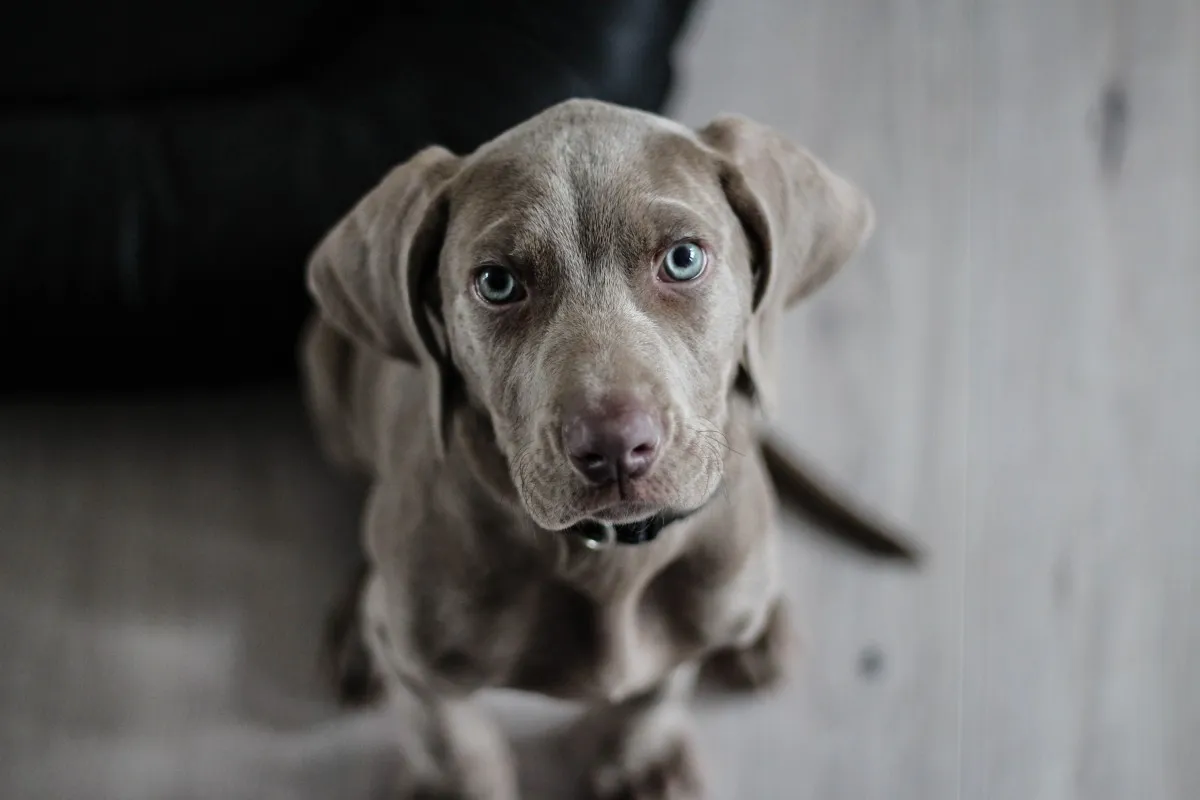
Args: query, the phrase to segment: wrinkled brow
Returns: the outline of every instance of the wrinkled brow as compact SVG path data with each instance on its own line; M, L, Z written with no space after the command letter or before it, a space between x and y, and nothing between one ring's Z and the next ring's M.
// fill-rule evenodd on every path
M621 252L649 257L680 239L710 239L713 225L688 203L670 198L655 198L644 204L637 204L621 214L605 213L603 224L588 224L588 214L581 220L555 218L551 215L525 212L504 214L491 220L469 239L469 252L477 264L495 262L532 269L579 258L587 261Z

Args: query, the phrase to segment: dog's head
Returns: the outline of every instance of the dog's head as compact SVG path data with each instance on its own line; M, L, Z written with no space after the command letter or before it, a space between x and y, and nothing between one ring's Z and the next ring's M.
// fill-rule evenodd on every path
M721 483L725 451L723 439L734 391L768 403L774 392L773 330L779 313L826 281L850 256L870 230L872 213L863 195L785 137L745 119L724 116L697 132L655 116L593 101L571 101L552 108L462 158L432 146L394 170L323 241L309 265L309 285L326 319L351 337L425 369L436 436L445 437L450 416L466 406L488 418L522 504L541 527L560 530L585 519L621 524L702 505Z

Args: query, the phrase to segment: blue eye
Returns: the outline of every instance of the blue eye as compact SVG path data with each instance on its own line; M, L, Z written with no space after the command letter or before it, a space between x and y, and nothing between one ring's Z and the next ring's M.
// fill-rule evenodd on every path
M682 242L672 246L666 254L661 264L660 277L664 280L675 282L685 282L694 280L702 274L706 266L707 258L705 251L701 246L691 242Z
M477 270L474 281L476 290L480 297L486 302L493 305L505 305L517 302L524 298L526 293L524 288L517 276L510 270L498 265L490 265Z

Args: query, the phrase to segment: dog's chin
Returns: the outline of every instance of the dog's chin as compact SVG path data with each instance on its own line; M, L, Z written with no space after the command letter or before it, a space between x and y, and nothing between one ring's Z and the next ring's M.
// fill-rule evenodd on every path
M584 513L576 522L583 520L588 520L615 525L637 522L673 510L663 505L637 502L629 503L622 502L615 505L592 510Z
M656 493L634 491L623 498L615 486L597 490L589 490L564 501L553 502L541 497L526 496L522 491L522 501L533 520L544 529L552 531L565 530L586 520L611 525L621 525L639 522L657 516L671 516L688 513L704 505L710 497L699 493L670 498L658 497Z
M525 503L527 512L540 527L550 531L565 530L581 522L590 521L614 525L618 525L640 521L672 509L668 505L645 502L623 502L599 506L586 505L555 509L558 513L551 513L544 503ZM542 509L546 509L546 513L537 513Z

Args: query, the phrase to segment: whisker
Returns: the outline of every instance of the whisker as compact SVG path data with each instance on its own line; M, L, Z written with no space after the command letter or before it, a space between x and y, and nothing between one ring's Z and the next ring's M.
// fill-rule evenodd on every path
M721 492L727 505L732 508L733 505L731 497L729 493L728 485L723 482L720 485Z
M720 427L707 418L701 418L702 421L713 427L710 429L706 429L705 433L711 433L718 436L725 447L731 452L744 457L744 454L732 447L729 443L729 438L725 431L721 430Z
M697 430L696 433L701 437L715 444L733 454L744 457L744 453L732 447L723 433L712 431L705 431Z
M716 464L715 468L706 469L707 476L703 494L707 497L712 493L714 488L713 481L719 481L718 486L725 487L725 484L721 480L723 476L723 470L720 466L722 460L720 452L710 443L707 449L709 456ZM727 494L725 499L729 500Z

